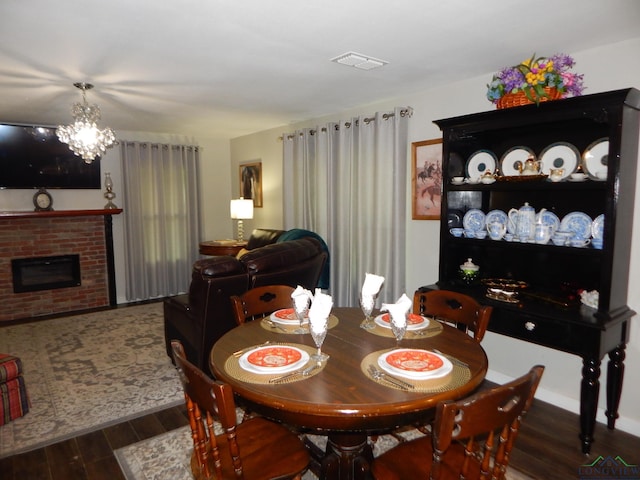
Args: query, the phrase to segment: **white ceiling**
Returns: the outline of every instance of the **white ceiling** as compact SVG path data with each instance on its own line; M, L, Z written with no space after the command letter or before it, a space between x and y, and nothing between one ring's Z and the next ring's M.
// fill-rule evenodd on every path
M571 53L640 36L640 0L557 0L552 2L521 0L199 0L1 0L0 5L0 122L53 125L71 121L70 106L82 97L72 84L81 80L95 84L87 99L102 108L102 125L116 129L185 134L189 136L231 138L372 103L470 77L487 74L517 62L535 52L550 55L557 52ZM390 62L382 68L366 71L333 63L329 60L349 50Z

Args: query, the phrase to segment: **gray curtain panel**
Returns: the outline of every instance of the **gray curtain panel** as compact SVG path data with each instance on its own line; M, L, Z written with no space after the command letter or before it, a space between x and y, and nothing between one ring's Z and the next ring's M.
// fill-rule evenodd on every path
M123 208L126 251L126 299L132 301L174 295L188 290L192 265L198 258L198 242L201 237L200 232L198 177L199 149L195 146L156 144L137 142L121 142L124 189L124 204Z
M283 169L285 229L302 228L316 232L327 240L331 254L331 294L337 306L357 306L360 289L367 272L385 276L385 282L379 297L382 302L395 302L405 289L404 280L408 169L408 122L411 115L411 108L395 108L393 113L377 113L369 118L363 116L345 121L284 134Z

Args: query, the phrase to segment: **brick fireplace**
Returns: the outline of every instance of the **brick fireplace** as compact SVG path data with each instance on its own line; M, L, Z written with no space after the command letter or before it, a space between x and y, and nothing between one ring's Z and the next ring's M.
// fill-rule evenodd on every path
M53 211L49 212L0 212L0 321L6 321L82 310L115 304L115 290L113 266L113 248L111 228L111 215L120 213L121 209L110 210ZM34 291L15 293L12 272L12 259L78 255L80 260L80 285Z

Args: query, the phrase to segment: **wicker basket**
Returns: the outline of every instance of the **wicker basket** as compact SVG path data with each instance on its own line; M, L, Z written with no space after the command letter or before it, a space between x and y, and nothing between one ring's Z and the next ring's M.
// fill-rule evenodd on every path
M497 109L501 109L515 107L535 103L537 102L531 100L522 92L515 93L507 93L496 102ZM555 88L544 87L544 91L547 96L539 98L539 102L543 102L553 100L561 99L561 93Z

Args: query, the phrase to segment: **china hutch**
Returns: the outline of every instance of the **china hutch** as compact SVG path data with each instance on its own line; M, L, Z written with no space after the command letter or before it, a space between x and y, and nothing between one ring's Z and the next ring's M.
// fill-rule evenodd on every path
M627 298L639 131L640 91L632 88L578 97L434 121L443 131L443 184L438 283L422 289L444 289L464 292L493 307L489 330L494 332L580 356L583 361L580 401L580 436L582 452L589 453L593 439L598 399L601 360L608 354L606 390L608 428L614 429L623 381L625 352L630 322L635 313L627 304ZM545 209L563 222L567 215L576 213L601 222L602 245L571 246L500 239L452 236L451 227L464 227L470 210L483 212L519 210L526 203L540 213ZM539 174L525 177L514 171L515 166L504 164L505 155L515 149L531 152L541 164ZM471 280L460 275L460 265L470 258L479 268L479 276ZM590 307L580 301L580 291L599 292L597 306ZM492 170L487 182L461 181L453 177L475 177L486 168ZM568 174L581 168L588 174L583 181L573 181ZM550 181L548 174L551 167L560 169L561 181ZM557 155L546 155L550 146L563 146ZM588 161L591 151L596 151L598 159ZM553 228L566 228L563 223Z

